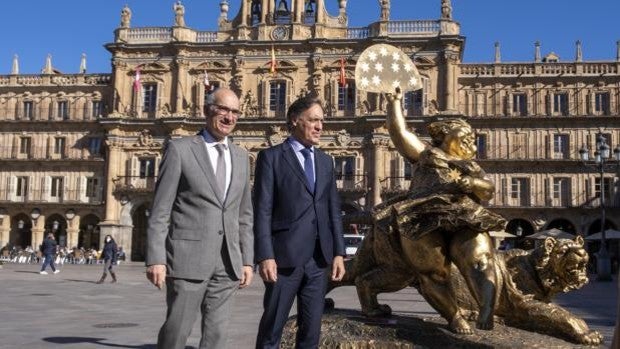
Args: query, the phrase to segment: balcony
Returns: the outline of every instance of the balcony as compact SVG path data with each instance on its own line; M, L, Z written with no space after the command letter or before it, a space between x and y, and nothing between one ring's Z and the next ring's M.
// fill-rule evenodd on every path
M337 188L340 193L362 194L368 191L368 181L366 175L340 174L336 174L336 184Z
M157 180L156 176L145 177L141 176L121 176L117 177L113 180L114 186L114 193L126 193L130 192L135 193L149 193L154 191Z
M81 160L103 161L104 159L102 154L98 153L92 153L86 148L79 149L71 148L68 150L57 153L53 151L53 146L49 147L31 147L22 151L17 147L0 147L0 161L7 160L29 161L36 160L68 161Z
M72 104L62 111L55 109L51 110L49 105L42 105L39 103L33 105L30 110L24 110L24 108L0 108L0 121L31 121L58 122L95 121L109 114L103 104L99 110L93 110L91 104L81 105Z
M13 190L0 190L0 202L13 203L38 203L75 204L92 204L97 205L102 203L102 188L98 188L97 192L91 197L87 196L85 192L80 190L63 190L57 196L52 196L49 190L30 190L24 195L19 195Z
M381 188L382 194L389 196L396 195L407 192L409 190L411 183L411 176L391 176L387 177L380 181L381 183Z

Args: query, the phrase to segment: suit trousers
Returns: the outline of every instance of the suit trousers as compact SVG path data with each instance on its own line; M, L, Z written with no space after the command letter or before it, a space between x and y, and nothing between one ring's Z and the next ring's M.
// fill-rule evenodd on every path
M264 312L259 325L256 347L262 349L271 348L275 349L279 348L283 329L296 296L297 296L297 323L298 329L296 337L296 348L318 348L320 336L321 322L324 306L324 300L327 284L327 265L320 251L317 240L314 255L305 265L292 268L278 268L277 282L273 283L265 283L266 288L263 302Z
M157 349L184 349L187 341L200 308L202 317L200 349L213 348L226 348L229 330L229 323L232 299L239 286L239 281L235 275L226 249L224 240L218 261L212 274L206 280L195 280L172 278L168 277L166 281L167 301L167 313L166 320L159 332Z

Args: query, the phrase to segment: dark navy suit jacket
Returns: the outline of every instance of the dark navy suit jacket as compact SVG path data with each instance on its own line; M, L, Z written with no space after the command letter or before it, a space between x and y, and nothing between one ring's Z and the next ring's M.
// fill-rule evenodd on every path
M345 256L345 251L342 227L340 202L334 175L334 167L332 157L314 147L315 169L315 191L311 192L302 168L290 144L286 141L281 144L259 152L256 167L254 189L254 211L255 259L257 263L267 259L275 259L278 267L293 267L302 266L312 257L317 237L320 241L321 252L327 263L331 264L334 256Z

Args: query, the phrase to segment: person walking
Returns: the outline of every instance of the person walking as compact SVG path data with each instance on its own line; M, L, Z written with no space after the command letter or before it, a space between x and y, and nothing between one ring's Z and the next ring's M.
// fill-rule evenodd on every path
M43 242L41 246L41 251L44 256L44 261L41 269L39 273L43 275L48 275L46 269L49 264L54 274L60 273L56 268L54 260L57 250L57 244L53 233L48 233L46 238Z
M112 278L112 283L117 282L117 278L115 273L113 269L117 262L117 255L118 249L117 245L115 241L111 235L106 235L104 242L104 247L102 252L102 256L104 261L103 273L99 281L95 282L98 284L102 284L106 278L108 271Z
M297 296L297 323L296 348L318 348L325 293L329 275L333 281L341 281L345 272L343 258L346 254L343 233L339 195L337 191L332 157L317 148L321 136L324 112L319 100L309 95L296 100L287 110L287 124L291 134L285 142L262 151L258 154L254 192L255 218L254 222L255 240L255 259L259 266L260 275L265 283L264 310L259 326L256 348L279 348L283 329L294 300Z
M240 115L240 104L237 95L230 89L220 88L208 95L205 108L206 126L197 136L169 140L162 160L147 232L147 277L158 288L166 285L167 314L165 322L159 331L157 347L161 349L185 348L199 309L202 315L200 348L226 348L228 338L231 301L238 288L249 286L253 277L253 241L252 224L253 214L251 198L249 157L247 151L232 143L228 136L233 130Z

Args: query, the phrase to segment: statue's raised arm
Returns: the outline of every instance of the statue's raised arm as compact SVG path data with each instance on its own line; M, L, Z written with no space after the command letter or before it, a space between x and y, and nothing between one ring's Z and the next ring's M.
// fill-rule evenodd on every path
M416 134L407 129L405 118L402 111L402 93L398 87L394 94L388 94L388 99L389 101L387 113L387 126L392 142L401 155L408 160L412 162L417 161L421 152L425 150L426 146L419 138Z

